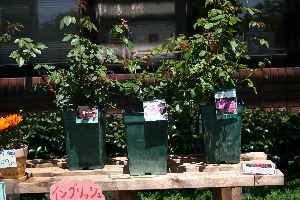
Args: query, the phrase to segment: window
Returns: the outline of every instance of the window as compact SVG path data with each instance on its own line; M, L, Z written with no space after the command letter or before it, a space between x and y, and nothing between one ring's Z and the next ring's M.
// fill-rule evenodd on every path
M295 66L296 64L300 64L300 57L297 61L296 59L298 52L296 45L297 45L297 32L296 28L298 23L300 22L297 18L297 7L299 11L300 1L294 0L248 0L248 4L246 4L246 0L239 0L239 3L244 6L251 7L261 10L261 14L249 15L246 11L238 13L238 17L242 20L242 23L238 24L238 33L236 37L248 45L249 54L252 59L243 61L251 67L257 67L257 63L262 60L262 57L266 57L273 63L269 67L278 67ZM194 22L198 19L196 18L207 17L208 10L213 8L212 4L205 7L205 1L201 0L192 0L192 21ZM249 28L248 24L251 21L261 21L265 23L266 27L255 30L255 28ZM255 37L265 39L269 42L270 47L268 48L261 46L257 40L252 40L253 33ZM235 0L231 1L235 3Z
M248 6L244 0L240 0L240 3L244 6L255 8L261 11L263 13L256 13L252 15L247 12L246 11L238 14L239 17L243 22L238 26L239 30L237 37L241 40L247 43L249 55L253 56L278 55L286 55L286 32L285 25L286 15L285 0L249 0ZM254 27L249 28L249 22L251 21L264 22L266 26L265 28L263 27L260 28ZM269 44L269 48L266 47L259 44L259 41L250 39L254 37L267 40Z
M187 15L186 11L187 5L187 1L181 0L125 0L96 0L94 6L96 15L95 20L99 31L97 35L97 43L111 45L114 41L113 35L109 34L110 29L116 24L121 24L120 18L123 18L128 21L130 28L129 36L133 42L134 46L133 51L139 55L150 54L150 48L158 46L163 44L165 40L175 34L187 33ZM132 56L129 52L122 43L117 46L119 56L120 55L125 55L128 57ZM169 58L173 58L172 55L168 55Z
M42 42L49 48L43 51L41 55L34 59L33 62L55 63L64 62L66 61L66 52L68 52L70 48L70 44L68 42L62 43L61 41L64 36L64 32L69 33L75 33L75 26L71 26L60 30L60 20L66 15L76 16L75 15L77 11L74 5L77 1L73 0L29 0L25 1L19 0L0 0L0 35L6 33L6 21L13 23L19 23L23 24L25 28L20 31L22 32L16 32L16 37L28 37L34 40L35 43ZM11 64L15 64L14 60L9 57L11 51L16 49L15 45L12 44L8 45L4 45L0 46L1 50L0 65Z
M134 51L142 54L147 53L151 47L160 45L167 38L173 33L177 35L181 33L187 34L192 34L192 26L198 17L206 17L208 8L204 6L206 0L92 0L88 0L88 14L96 25L98 29L98 33L93 32L89 37L96 43L110 44L114 38L108 33L113 25L120 23L119 17L125 18L131 25L130 36L135 44ZM272 63L271 67L276 67L295 66L300 65L300 32L298 35L300 24L300 1L296 0L249 0L249 6L262 10L262 14L256 14L252 16L242 13L237 14L244 22L238 26L239 30L237 37L248 44L251 60L247 60L247 64L257 67L257 61L261 61L261 56L268 57ZM68 42L61 42L64 32L71 33L75 33L75 27L71 26L66 29L59 30L59 22L65 14L74 15L76 11L74 4L79 0L29 0L25 1L17 0L0 0L0 34L5 33L6 21L7 20L13 23L18 22L23 23L25 27L18 35L18 37L30 37L36 42L41 42L46 44L50 48L43 51L42 55L37 57L33 62L58 63L62 63L66 62L66 52L71 48ZM267 27L257 30L255 36L269 40L270 48L268 49L259 45L250 38L254 31L246 25L250 20L263 21ZM16 47L13 45L2 45L0 53L0 67L6 65L15 64L14 60L8 57L10 53ZM128 55L129 53L124 46L118 44L119 54ZM238 0L241 4L245 5L245 0Z

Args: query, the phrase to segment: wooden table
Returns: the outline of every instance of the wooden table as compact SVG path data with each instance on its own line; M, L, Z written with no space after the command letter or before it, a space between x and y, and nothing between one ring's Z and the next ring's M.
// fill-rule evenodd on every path
M4 180L0 180L5 182L7 194L18 193L49 193L51 185L63 180L65 181L74 180L90 179L101 186L104 191L119 191L123 197L119 199L126 199L126 195L131 195L129 191L138 190L172 189L195 188L211 188L213 192L213 200L242 199L242 187L247 186L265 186L284 185L284 174L277 168L277 175L246 175L242 173L242 163L272 163L263 152L246 153L241 155L241 163L237 164L204 164L204 155L187 155L185 156L173 155L168 156L168 173L165 175L159 175L149 178L140 178L136 177L128 179L112 179L109 175L116 174L128 174L127 157L110 157L106 158L105 166L103 169L91 170L82 170L68 171L66 160L60 159L46 160L36 159L27 161L27 179L19 183ZM128 199L133 199L133 197L128 197Z

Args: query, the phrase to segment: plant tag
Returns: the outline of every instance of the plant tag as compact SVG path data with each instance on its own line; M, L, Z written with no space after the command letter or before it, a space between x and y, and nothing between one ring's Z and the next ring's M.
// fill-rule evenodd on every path
M102 190L100 186L89 179L85 179L83 180L82 180L61 181L55 184L50 187L50 199L53 200L59 200L68 199L72 200L89 199L101 200L105 200L105 196L102 194Z
M5 186L4 182L0 182L0 199L2 200L6 200Z
M111 177L109 178L114 179L129 179L132 177L128 174L113 174L109 176Z
M246 174L253 174L270 175L276 175L276 168L274 163L269 163L265 164L259 163L243 163L243 173Z
M166 103L164 99L156 99L158 100L149 101L145 101L143 102L144 114L145 121L153 121L168 120L168 115L167 110Z
M229 89L219 90L214 91L215 102L216 110L216 118L219 119L224 119L237 118L238 116L237 107L237 103L236 90L234 87L233 89Z
M92 108L91 108L88 106L78 106L77 111L76 119L76 123L98 123L98 107L96 106Z
M0 168L15 167L17 167L16 160L15 151L13 150L1 150L0 153Z

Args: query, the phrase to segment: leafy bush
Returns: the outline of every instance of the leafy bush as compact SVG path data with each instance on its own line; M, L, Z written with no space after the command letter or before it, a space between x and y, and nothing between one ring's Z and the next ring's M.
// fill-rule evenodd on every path
M47 159L54 158L63 158L66 154L65 143L65 139L62 126L60 112L53 110L48 110L44 112L30 112L26 114L23 114L23 119L21 128L24 133L25 137L25 143L29 145L29 152L28 159L32 159L39 158L43 159L49 158Z
M288 109L280 108L273 108L269 111L262 107L251 110L247 109L243 113L242 136L242 151L248 152L253 151L261 151L266 153L271 160L276 163L278 167L286 173L299 169L300 163L300 149L299 145L300 135L300 113L294 114ZM63 127L60 120L60 115L59 111L50 110L43 112L33 112L23 115L24 119L20 125L25 136L24 140L29 144L29 159L40 158L63 158L66 154ZM169 154L180 154L201 153L203 142L203 136L198 129L198 116L197 107L185 106L174 109L169 109L169 125L168 129L169 139ZM125 126L121 118L115 114L109 114L107 117L106 129L107 147L107 156L126 156L127 152L126 143ZM180 113L177 109L181 109Z
M199 133L199 120L198 115L199 117L199 111L198 107L194 107L190 105L183 106L178 106L174 108L171 107L169 111L168 132L169 137L168 144L168 150L170 154L191 154L200 153L203 146L203 135Z
M106 119L106 148L107 156L126 156L127 154L126 138L125 133L125 124L124 124L122 119L116 114L109 114L107 118Z
M273 186L253 187L243 187L243 193L245 193L249 194L248 196L243 199L258 200L279 200L277 199L284 200L293 200L300 199L300 173L285 177L285 185L283 186Z
M300 149L299 145L300 139L300 113L293 114L290 109L272 107L274 108L267 110L262 107L251 110L245 110L243 114L242 135L242 151L261 151L266 153L270 159L283 169L293 170L293 167L297 169L300 165Z

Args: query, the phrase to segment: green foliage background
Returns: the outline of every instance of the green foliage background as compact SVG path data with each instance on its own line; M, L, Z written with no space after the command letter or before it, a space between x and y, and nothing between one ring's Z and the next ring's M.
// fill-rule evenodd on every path
M290 109L280 108L265 109L261 106L255 109L245 109L243 116L243 121L241 135L242 152L265 152L272 161L276 163L278 168L285 173L291 174L299 169L300 165L300 130L300 113L292 113ZM29 152L28 159L43 158L47 159L56 158L62 158L66 156L65 141L63 130L63 126L61 122L60 112L55 110L49 110L43 112L37 111L28 113L23 115L24 120L20 123L21 128L24 134L24 138L29 147ZM192 108L187 106L178 114L175 109L170 111L168 133L168 150L169 154L188 154L203 153L203 134L199 132L198 125L198 108ZM125 132L125 125L119 115L115 114L108 114L106 122L107 156L126 156L127 152Z

